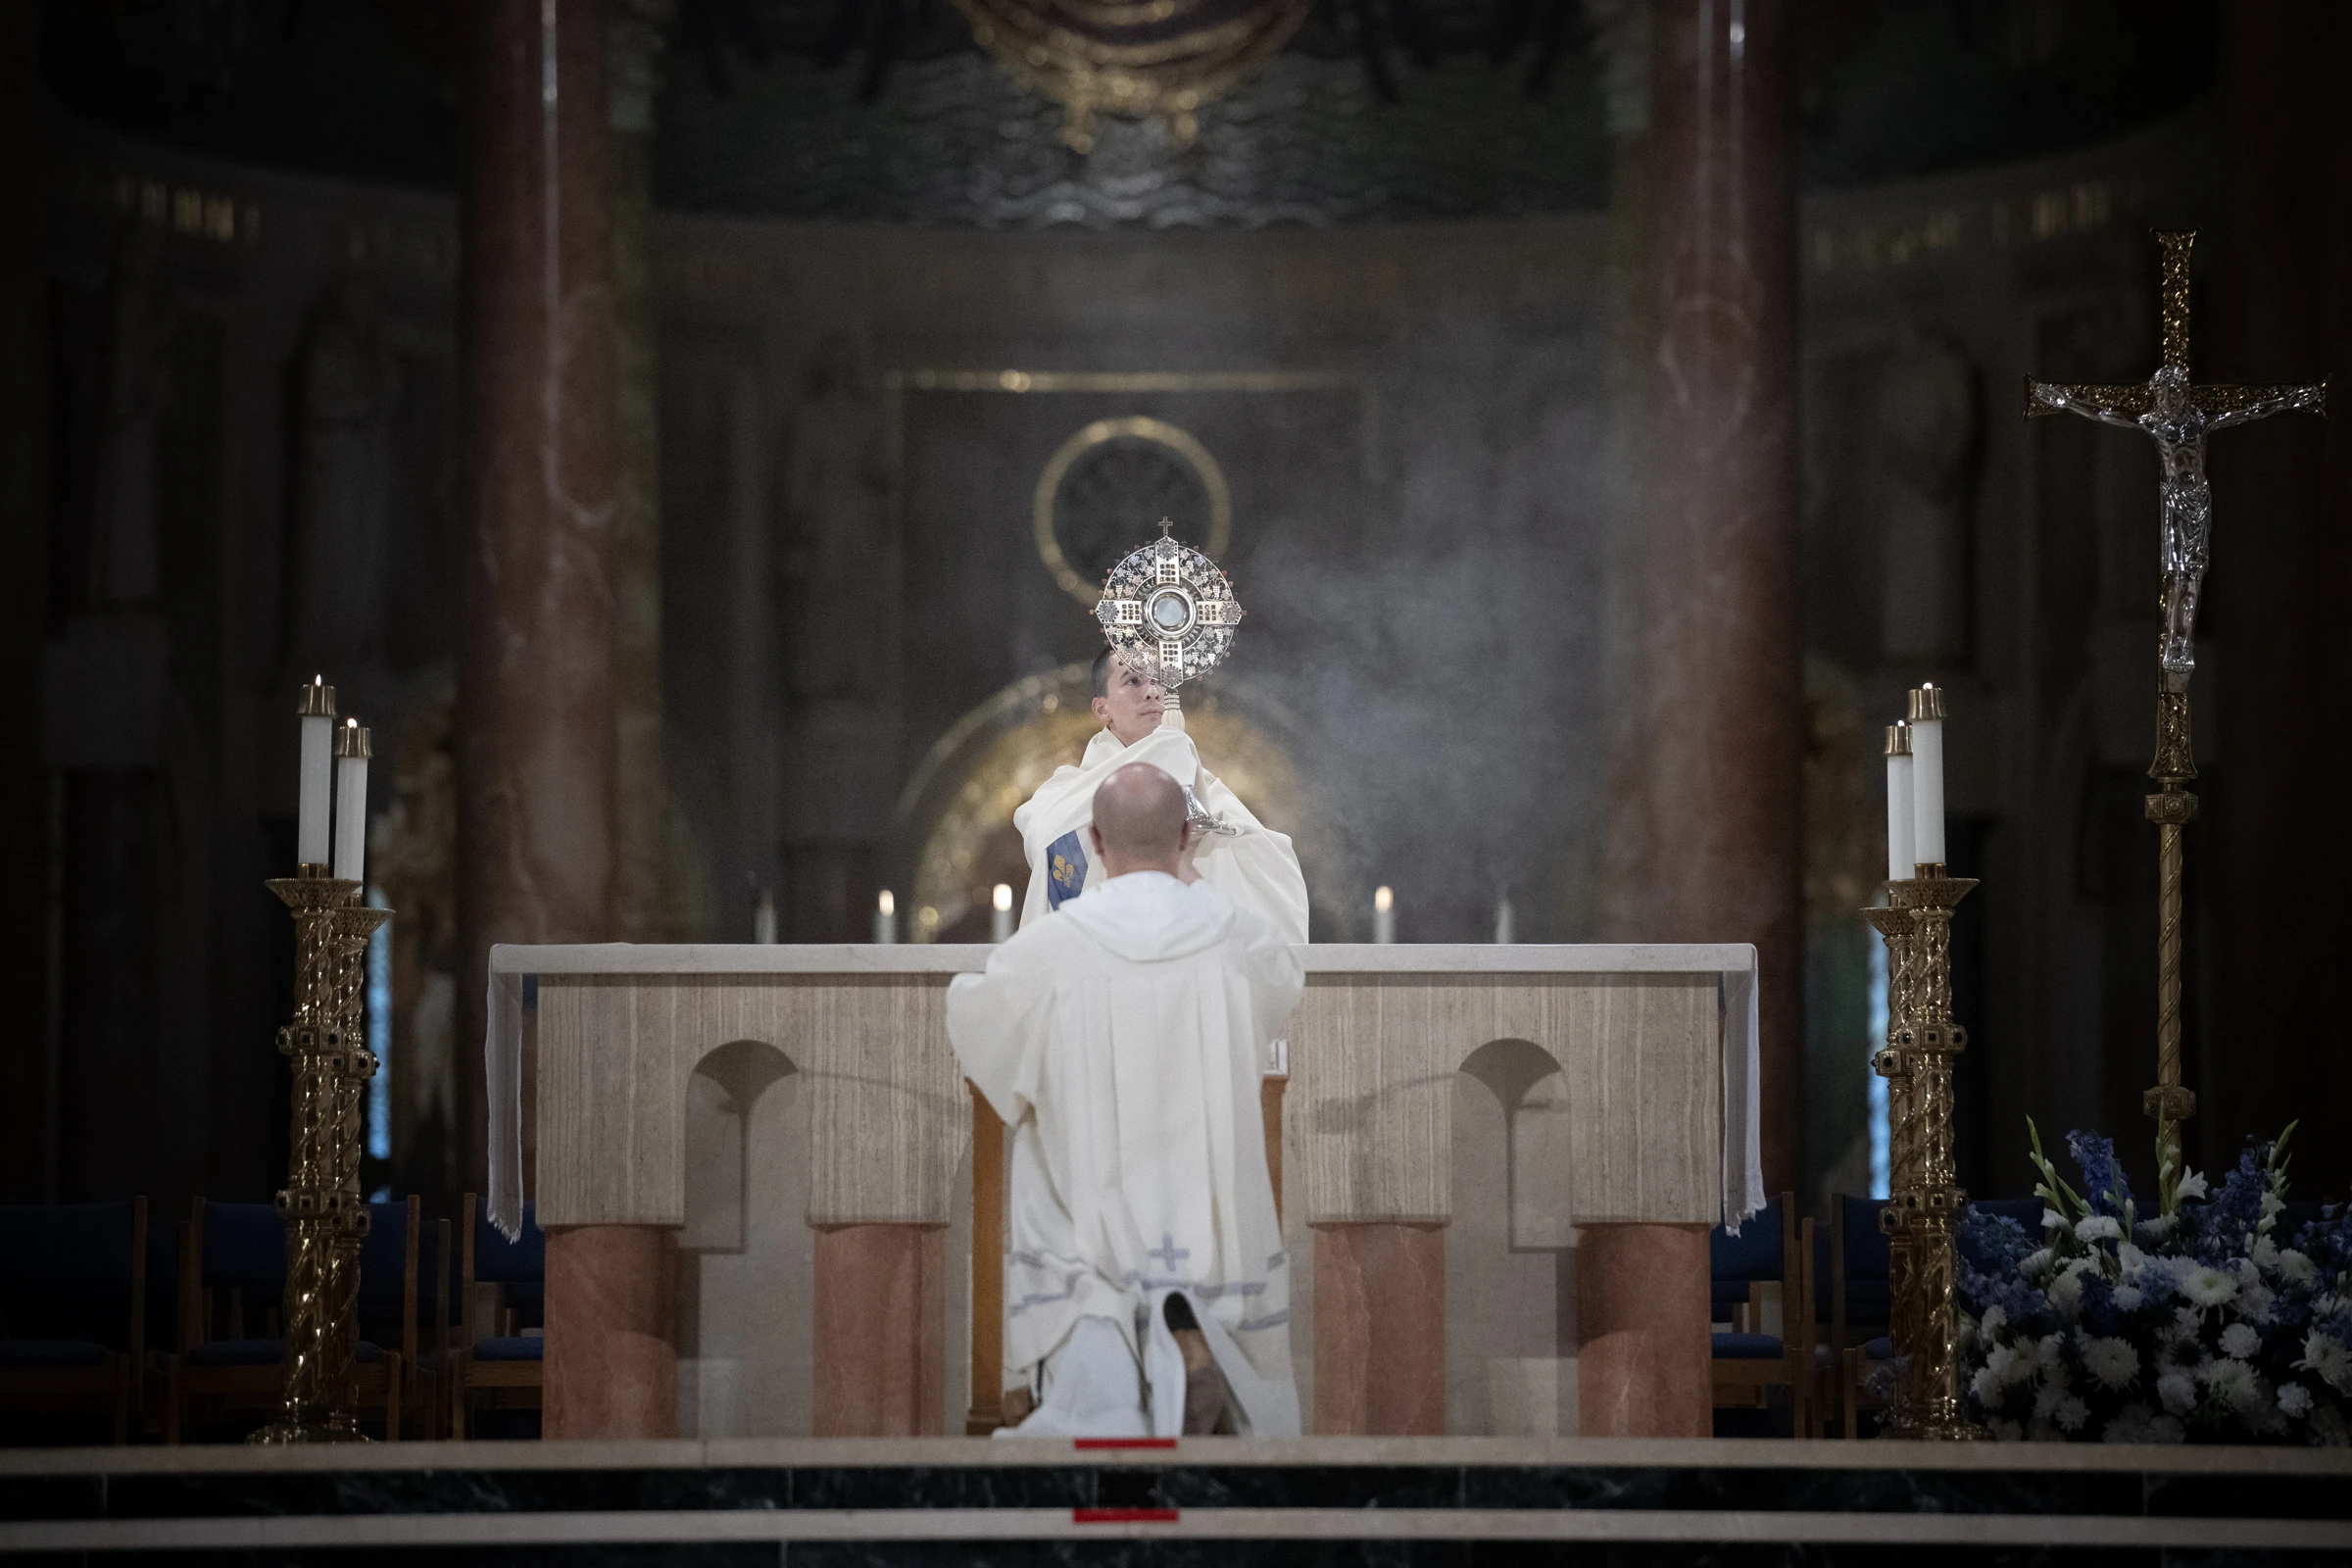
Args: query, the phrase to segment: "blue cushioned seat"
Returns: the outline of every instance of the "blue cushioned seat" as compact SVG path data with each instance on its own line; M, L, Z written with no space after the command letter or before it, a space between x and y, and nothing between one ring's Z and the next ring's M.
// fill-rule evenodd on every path
M1975 1211L2012 1219L2021 1225L2030 1239L2041 1234L2041 1219L2045 1206L2041 1199L2035 1197L2024 1199L1988 1199L1972 1200L1971 1206Z
M1717 1332L1711 1335L1713 1357L1717 1359L1779 1359L1784 1353L1784 1341L1778 1336L1751 1333Z
M492 1337L476 1343L472 1350L473 1358L480 1361L539 1361L543 1359L544 1340L541 1336Z
M1892 1358L1890 1339L1886 1337L1879 1337L1866 1342L1862 1348L1865 1357L1871 1360L1885 1360Z
M97 1343L75 1340L0 1340L0 1367L24 1368L87 1367L103 1365L107 1352L105 1347Z
M1782 1206L1777 1197L1743 1222L1736 1236L1719 1224L1709 1234L1711 1322L1733 1321L1733 1308L1749 1303L1752 1284L1781 1280L1784 1264Z

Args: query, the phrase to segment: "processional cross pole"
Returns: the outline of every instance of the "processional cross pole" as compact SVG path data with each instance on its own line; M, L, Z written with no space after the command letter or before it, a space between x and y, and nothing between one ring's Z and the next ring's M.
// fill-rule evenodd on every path
M2146 799L2145 815L2160 828L2158 1084L2144 1096L2145 1110L2157 1123L2163 1211L2174 1210L2181 1168L2179 1123L2195 1113L2195 1096L2180 1082L2180 978L2183 829L2196 812L2196 798L2185 786L2195 775L2190 738L2189 684L2194 665L2193 632L2197 604L2209 559L2212 497L2204 466L2206 437L2212 432L2289 411L2325 412L2326 383L2265 386L2197 385L2189 380L2190 261L2195 232L2155 232L2161 251L2161 364L2147 382L2122 385L2070 385L2026 378L2026 416L2069 413L2144 433L2156 443L2161 463L2161 615L2156 755L2148 772L2159 788Z

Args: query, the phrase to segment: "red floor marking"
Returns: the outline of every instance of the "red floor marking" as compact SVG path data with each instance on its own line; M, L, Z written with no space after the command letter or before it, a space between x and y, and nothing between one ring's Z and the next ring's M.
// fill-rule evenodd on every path
M1092 1439L1073 1439L1075 1447L1080 1450L1130 1449L1174 1449L1177 1446L1177 1440L1170 1438L1148 1438L1126 1439L1100 1438Z
M1106 1508L1076 1508L1072 1510L1073 1522L1077 1524L1160 1523L1173 1523L1179 1520L1179 1510L1175 1508L1130 1507L1110 1507Z

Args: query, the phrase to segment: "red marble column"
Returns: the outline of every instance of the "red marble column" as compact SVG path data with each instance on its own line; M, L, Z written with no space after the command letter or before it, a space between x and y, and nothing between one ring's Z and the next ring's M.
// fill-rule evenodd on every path
M1708 1228L1694 1225L1605 1224L1580 1227L1577 1255L1579 1427L1585 1437L1709 1437L1712 1429Z
M1442 1436L1446 1430L1445 1226L1426 1223L1363 1222L1314 1225L1314 1422L1316 1435Z
M813 1348L815 1371L812 1428L817 1437L926 1436L944 1432L946 1343L945 1227L890 1223L819 1226L814 1252Z
M543 1435L549 1439L663 1439L677 1437L676 1232L664 1227L638 1225L554 1227L547 1232Z
M592 942L612 937L615 721L612 681L612 606L605 560L613 508L614 335L603 6L591 0L480 0L463 7L465 145L461 210L461 361L466 491L457 724L462 1012L461 1041L481 1039L487 948L495 942ZM466 1048L460 1079L468 1186L483 1181L482 1082L478 1053ZM526 1182L533 1128L524 1122Z
M1622 940L1756 944L1760 959L1763 1170L1770 1186L1800 1187L1803 1167L1799 798L1801 672L1796 573L1794 77L1795 6L1783 0L1653 0L1646 192L1653 288L1637 460L1646 474L1617 565L1613 618L1610 922Z

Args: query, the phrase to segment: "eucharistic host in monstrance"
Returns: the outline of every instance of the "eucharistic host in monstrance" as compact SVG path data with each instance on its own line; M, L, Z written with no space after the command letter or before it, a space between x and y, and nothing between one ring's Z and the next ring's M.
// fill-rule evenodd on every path
M1163 519L1160 538L1131 553L1109 571L1096 612L1107 645L1095 662L1093 712L1103 728L1091 739L1078 764L1058 768L1013 815L1030 871L1021 923L1028 924L1102 884L1106 873L1086 840L1097 791L1119 767L1145 761L1166 773L1185 790L1193 832L1178 875L1209 883L1241 908L1266 920L1289 943L1307 942L1308 900L1298 858L1289 836L1267 828L1202 761L1185 727L1176 688L1215 666L1229 653L1242 612L1225 573L1204 555L1174 540Z

